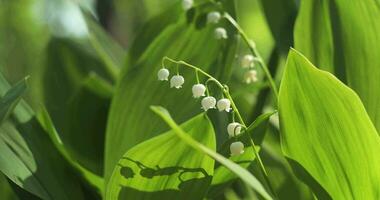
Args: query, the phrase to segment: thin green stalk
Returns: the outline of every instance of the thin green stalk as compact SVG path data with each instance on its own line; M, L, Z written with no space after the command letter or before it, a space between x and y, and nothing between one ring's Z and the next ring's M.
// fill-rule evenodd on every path
M249 39L247 35L240 26L228 13L224 13L224 17L234 26L241 36L248 46L251 52L257 59L257 60L262 68L270 84L270 86L275 96L276 101L277 103L278 97L278 90L273 78L271 75L269 70L267 66L262 57L258 51L255 44Z

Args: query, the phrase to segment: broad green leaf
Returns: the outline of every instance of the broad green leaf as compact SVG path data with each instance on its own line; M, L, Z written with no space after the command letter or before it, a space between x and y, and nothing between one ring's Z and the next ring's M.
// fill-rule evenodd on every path
M56 148L60 153L72 167L76 169L77 171L82 177L86 182L97 190L99 194L103 194L103 191L104 185L102 177L100 177L87 169L80 164L78 162L71 154L69 150L68 151L61 139L60 136L56 130L54 125L46 109L43 107L41 111L37 113L37 118L39 122L49 136Z
M15 107L11 117L4 121L0 127L0 171L16 184L20 187L43 199L83 199L81 190L77 180L70 172L69 168L65 164L41 127L37 122L31 109L24 101L20 101L19 105ZM8 84L2 76L0 76L0 94L4 94L10 88ZM8 91L6 95L20 94L20 84ZM8 95L2 99L10 99ZM15 100L20 98L16 96Z
M106 199L156 199L159 197L161 199L202 199L205 195L211 182L214 169L214 160L200 152L193 149L178 137L173 130L171 130L139 144L128 151L119 161L114 170L107 188ZM188 135L209 148L215 150L216 146L215 141L215 134L212 125L205 114L201 114L180 125L188 134Z
M259 181L248 171L237 164L224 157L206 146L200 143L195 140L184 131L172 118L167 110L161 107L153 106L150 108L159 116L171 127L176 135L190 146L195 149L207 155L215 160L237 175L240 178L248 185L265 199L270 200L272 198L265 189Z
M300 12L296 22L295 35L295 48L305 55L314 64L324 70L334 73L341 81L345 83L357 93L361 99L372 121L379 132L380 130L380 89L378 81L380 77L380 61L379 57L380 53L378 46L380 46L380 39L379 35L380 29L380 10L379 1L373 0L353 0L348 2L344 0L303 0L301 4Z
M380 150L380 139L357 94L329 73L317 69L301 54L292 49L289 54L280 90L279 105L279 110L281 133L281 141L283 152L289 159L295 172L313 189L319 199L380 199L380 158L378 154Z
M146 50L130 67L128 62L123 71L112 101L107 128L106 142L105 163L105 175L106 183L119 158L129 149L139 143L152 137L161 132L165 131L167 127L162 124L158 118L153 115L149 110L149 106L153 104L161 104L171 109L178 111L178 121L182 122L200 112L200 102L195 100L191 96L191 87L195 82L196 84L194 70L185 69L181 67L179 71L185 78L185 84L181 90L170 89L168 82L161 82L157 80L157 72L161 67L161 61L164 56L168 56L180 60L185 60L207 71L211 71L217 73L225 69L225 63L219 62L220 52L226 50L230 49L222 47L231 41L216 40L214 37L214 26L208 26L201 29L197 29L194 24L188 24L185 17L185 13L182 13L183 16L178 16L180 19L178 23L170 25L161 33L157 37L149 46ZM171 71L171 74L175 73L176 65L169 63L165 63L166 67ZM236 40L231 35L230 40Z

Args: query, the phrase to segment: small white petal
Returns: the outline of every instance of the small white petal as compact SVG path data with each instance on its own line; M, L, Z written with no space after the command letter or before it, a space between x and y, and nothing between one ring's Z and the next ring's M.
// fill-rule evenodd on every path
M209 109L211 109L215 108L216 103L216 99L214 97L210 96L203 98L201 102L202 108L203 109L206 111Z
M184 83L184 79L183 76L179 75L175 75L171 78L170 82L170 86L171 88L175 87L177 89L181 88Z
M165 68L163 68L159 70L157 74L158 80L162 81L166 80L167 82L170 72L169 74L169 70Z
M194 3L193 0L183 0L182 2L182 6L185 11L186 11L192 8Z
M228 124L227 129L227 131L230 137L233 137L239 135L241 131L241 125L239 123L235 122Z
M215 38L218 39L226 39L228 38L227 33L227 32L224 28L220 27L218 27L217 29L216 27L214 34L215 32Z
M223 98L225 99L220 99L217 103L217 107L219 111L224 111L229 112L231 110L230 105L231 107L231 103L229 99Z
M234 156L239 155L243 153L244 153L244 144L242 142L238 141L239 142L235 142L231 143L230 148L231 156Z
M249 70L249 71L245 73L244 78L246 83L248 84L252 82L257 82L258 80L257 75L257 71L255 70Z
M207 23L218 23L221 18L221 14L219 12L215 11L208 13L207 18Z
M192 90L193 96L194 98L198 98L202 96L205 96L206 87L202 84L195 84L197 85L193 85Z
M254 56L247 54L249 55L245 55L242 59L241 62L241 66L244 68L249 68L254 67Z

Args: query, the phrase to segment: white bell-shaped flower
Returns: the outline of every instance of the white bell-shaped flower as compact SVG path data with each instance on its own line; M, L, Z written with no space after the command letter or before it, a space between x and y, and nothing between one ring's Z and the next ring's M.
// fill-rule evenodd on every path
M228 38L226 29L222 28L223 27L220 27L216 28L214 32L216 40L217 39L226 39Z
M235 142L231 143L230 148L231 156L234 156L239 155L244 153L244 144L242 142L238 141L239 142Z
M169 74L169 70L165 68L163 68L159 70L157 74L158 80L163 81L167 81L170 73Z
M244 79L247 84L254 82L257 82L258 80L257 75L257 71L255 70L250 70L246 72L244 76Z
M254 60L255 60L254 56L248 54L244 56L241 61L241 66L244 68L250 68L254 67Z
M215 11L208 13L207 18L207 23L218 23L221 18L221 14L219 12Z
M231 109L231 103L229 99L223 98L224 99L220 99L217 103L217 107L219 111L224 111L229 112Z
M215 108L216 103L216 99L215 98L211 96L206 96L208 97L203 98L201 102L202 108L203 109L206 111L209 109L211 109Z
M192 8L194 3L193 0L183 0L182 2L182 6L185 11L186 11Z
M205 95L206 88L205 85L201 84L195 84L194 86L193 84L192 90L193 96L194 98L198 98L202 96L206 96Z
M239 123L235 122L228 124L227 129L227 131L230 137L233 137L239 135L241 132L241 127L242 127Z
M175 87L177 89L181 88L184 83L184 77L180 75L175 75L171 78L170 82L170 86L171 88Z

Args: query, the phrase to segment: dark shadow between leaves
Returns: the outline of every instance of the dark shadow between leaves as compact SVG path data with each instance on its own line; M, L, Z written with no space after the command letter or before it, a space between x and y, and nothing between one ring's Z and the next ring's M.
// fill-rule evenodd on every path
M296 161L288 157L286 157L287 160L293 170L294 173L298 179L299 179L309 186L313 192L317 197L317 199L322 200L332 200L331 196L328 193L304 168Z
M174 199L172 198L181 199L187 199L191 200L196 199L202 199L211 183L212 177L208 175L206 171L202 168L188 168L179 166L161 167L158 164L154 167L149 167L140 162L127 157L123 157L124 160L128 160L130 164L136 165L139 169L136 173L131 166L123 165L119 163L120 169L120 174L127 180L131 180L136 178L137 173L144 178L151 179L155 177L163 176L177 176L179 183L177 189L168 189L153 191L142 191L143 188L133 188L127 185L120 185L121 189L118 198L119 200L130 199ZM202 174L203 178L195 178L187 179L183 176L190 173L198 173Z

